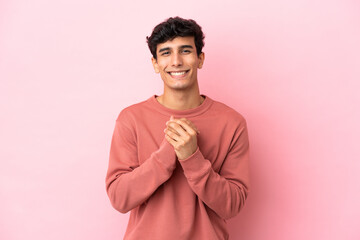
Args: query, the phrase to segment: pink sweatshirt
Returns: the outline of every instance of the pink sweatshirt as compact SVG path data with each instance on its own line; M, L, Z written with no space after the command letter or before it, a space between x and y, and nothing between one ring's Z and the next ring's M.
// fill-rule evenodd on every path
M125 213L131 210L130 217L124 239L135 240L175 240L179 239L190 240L209 240L228 239L229 235L226 226L226 220L236 215L244 205L249 191L249 147L247 127L246 122L242 115L226 105L203 95L205 99L201 105L193 109L181 110L175 110L164 107L156 99L157 94L144 101L130 106L122 110L117 118L111 144L109 163L106 179L106 190L113 207L121 213ZM171 115L177 118L185 117L194 123L199 130L197 151L186 159L178 161L173 147L165 138L164 130Z

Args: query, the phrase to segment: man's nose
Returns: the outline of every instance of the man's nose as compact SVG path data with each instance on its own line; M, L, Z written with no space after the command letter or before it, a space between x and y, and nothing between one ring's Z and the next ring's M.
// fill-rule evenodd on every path
M182 59L180 55L181 54L175 53L173 54L172 55L171 62L173 66L181 66L182 64Z

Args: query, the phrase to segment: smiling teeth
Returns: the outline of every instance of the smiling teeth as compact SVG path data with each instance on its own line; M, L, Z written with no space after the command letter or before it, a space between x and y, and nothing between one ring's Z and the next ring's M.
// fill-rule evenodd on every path
M182 75L185 74L185 70L184 72L172 72L169 74L176 76Z

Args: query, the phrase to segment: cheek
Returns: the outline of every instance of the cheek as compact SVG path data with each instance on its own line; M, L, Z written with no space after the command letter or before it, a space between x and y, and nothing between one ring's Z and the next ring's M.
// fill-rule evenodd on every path
M168 65L166 60L158 60L158 65L160 70L164 70L167 66Z
M195 68L196 66L196 69L199 64L199 61L197 59L191 58L193 59L190 59L187 61L189 65L193 66Z

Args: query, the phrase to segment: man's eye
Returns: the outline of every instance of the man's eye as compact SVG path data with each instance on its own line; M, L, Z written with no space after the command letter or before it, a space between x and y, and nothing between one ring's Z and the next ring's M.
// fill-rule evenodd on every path
M186 53L190 53L192 51L188 50L183 50L182 52Z
M160 55L164 56L170 54L170 52L164 52Z

